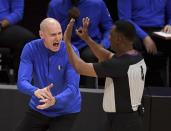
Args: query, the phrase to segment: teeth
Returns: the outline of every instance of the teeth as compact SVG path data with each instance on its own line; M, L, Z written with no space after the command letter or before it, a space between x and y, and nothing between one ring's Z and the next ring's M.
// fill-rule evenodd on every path
M54 42L53 45L54 46L58 46L60 44L58 42Z

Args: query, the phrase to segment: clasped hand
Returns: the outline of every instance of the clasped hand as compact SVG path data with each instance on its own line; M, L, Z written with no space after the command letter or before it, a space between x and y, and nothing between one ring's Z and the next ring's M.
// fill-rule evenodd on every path
M52 82L51 84L41 89L37 89L34 93L35 96L41 100L38 102L44 103L39 105L36 107L39 109L45 109L49 107L54 105L56 101L54 97L52 95L50 90L53 86Z

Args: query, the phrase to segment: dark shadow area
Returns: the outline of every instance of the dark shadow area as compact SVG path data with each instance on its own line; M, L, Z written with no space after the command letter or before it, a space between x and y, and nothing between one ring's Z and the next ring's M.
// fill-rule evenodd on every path
M145 113L143 117L144 125L144 131L170 131L171 129L170 125L171 117L171 88L155 87L147 87L145 90L143 98L143 102L145 109ZM78 117L78 118L74 125L73 130L74 131L104 131L105 124L106 120L106 116L102 108L102 104L103 94L101 91L99 94L99 90L92 91L92 89L86 89L86 91L81 91L82 97L82 110ZM0 89L0 99L3 101L0 105L0 127L2 131L12 131L12 130L23 117L26 109L28 100L28 96L21 94L18 90L14 89ZM5 88L5 86L1 85L1 87Z

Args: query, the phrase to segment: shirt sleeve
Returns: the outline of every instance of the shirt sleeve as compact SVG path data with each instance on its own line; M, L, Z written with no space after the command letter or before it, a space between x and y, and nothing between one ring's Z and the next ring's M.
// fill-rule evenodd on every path
M124 63L127 63L122 60L123 59L118 59L112 58L112 59L98 63L94 63L93 66L98 77L118 77L122 76L126 73L127 69L127 65Z
M118 0L118 13L119 19L126 20L127 20L133 24L136 30L137 34L139 38L143 39L148 35L144 30L140 28L140 26L135 23L132 19L132 12L133 14L132 7L132 0Z
M59 108L63 108L69 105L71 104L69 103L73 103L70 101L77 99L78 97L79 96L80 96L79 84L80 76L74 69L70 63L68 59L68 62L65 73L65 86L66 86L65 90L56 96L55 97L57 102L55 103L57 104L53 105ZM77 51L75 47L75 50L77 54L78 56L79 54L78 49Z
M54 11L54 5L55 5L53 1L51 1L48 6L47 17L55 18L55 12L57 11Z
M102 0L101 9L101 22L100 24L102 28L102 34L103 32L102 36L101 45L102 43L103 47L107 48L106 49L110 47L109 34L111 29L113 25L113 22L109 12L104 2Z
M166 14L167 24L171 25L171 0L167 0L166 7Z
M15 24L19 22L21 19L22 21L23 16L24 6L24 0L10 0L11 3L9 4L11 5L10 10L10 14L8 16L7 15L5 19L7 19L10 23L11 24Z
M18 77L17 86L20 91L31 96L35 93L33 92L38 89L38 88L32 85L31 84L32 79L33 65L32 60L31 51L28 44L27 43L23 50L21 56L20 64L18 73Z

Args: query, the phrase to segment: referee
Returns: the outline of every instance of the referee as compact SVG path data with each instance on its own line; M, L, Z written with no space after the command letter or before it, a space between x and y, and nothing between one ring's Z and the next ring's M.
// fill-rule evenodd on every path
M64 40L67 46L67 50L70 61L73 65L77 72L83 75L97 77L106 77L105 90L104 89L103 108L107 114L108 120L108 125L106 130L121 131L142 131L142 123L140 113L139 115L138 110L141 105L141 101L144 88L145 77L146 71L146 65L142 56L139 52L133 49L133 42L135 38L135 30L132 24L128 22L121 20L116 22L114 27L112 29L109 36L111 44L111 48L115 53L115 54L107 50L100 46L94 41L90 37L88 34L89 18L83 18L83 27L80 27L76 32L79 37L86 42L96 56L100 62L98 63L86 63L75 54L70 41L72 30L75 21L73 18L69 23L64 35Z

